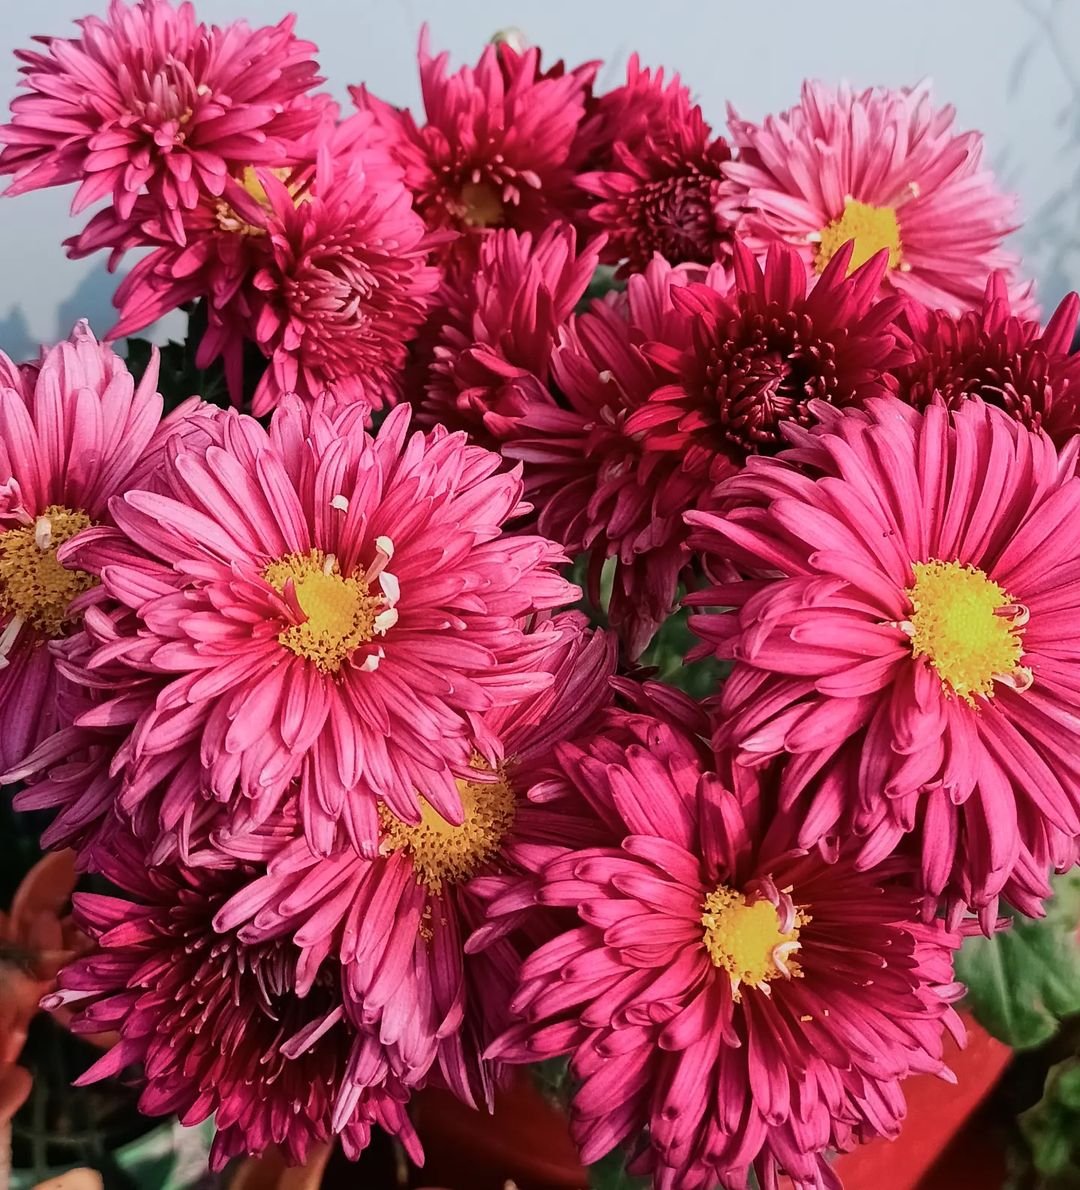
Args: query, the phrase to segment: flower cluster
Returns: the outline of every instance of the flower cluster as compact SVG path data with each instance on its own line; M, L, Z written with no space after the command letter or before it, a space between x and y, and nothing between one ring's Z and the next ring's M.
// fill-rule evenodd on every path
M74 1029L120 1037L86 1080L141 1067L145 1113L216 1122L215 1165L275 1145L294 1163L335 1137L355 1159L380 1127L422 1161L409 1100L428 1085L489 1111L509 1064L568 1058L571 1130L586 1165L617 1148L661 1190L836 1187L829 1154L900 1131L908 1074L949 1076L946 1034L962 1041L952 957L964 933L997 931L1001 906L1036 917L1080 844L1080 476L1080 356L1071 355L1080 299L1070 295L1044 326L1004 242L1016 215L981 164L981 137L958 131L925 89L857 92L808 82L791 112L715 133L681 79L630 60L624 84L599 94L595 64L542 66L539 51L499 41L455 73L421 36L422 119L355 87L350 115L319 92L312 46L281 25L210 27L170 0L112 0L108 15L21 56L26 84L0 134L10 194L74 182L77 209L105 199L69 251L142 252L116 290L118 338L184 306L192 313L191 360L232 396L228 409L171 390L155 353L124 360L83 325L32 363L0 358L0 765L19 809L49 814L43 845L68 848L114 891L76 895L76 917L93 948L64 969L47 1006L75 1012Z

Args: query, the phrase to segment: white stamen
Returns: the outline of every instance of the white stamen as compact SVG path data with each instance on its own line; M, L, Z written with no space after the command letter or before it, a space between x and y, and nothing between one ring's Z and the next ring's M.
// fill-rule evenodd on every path
M607 368L598 373L598 379L605 384L611 383L614 379L613 372Z
M343 512L347 512L349 507L349 500L342 493L334 496L330 503L333 508Z
M52 530L51 521L49 517L43 515L38 517L35 523L35 544L39 550L44 551L48 549L52 543Z
M328 576L332 574L336 563L336 555L331 553L326 555L322 568L322 573Z
M374 631L381 635L386 633L398 620L399 614L396 608L390 607L376 615L373 622Z
M788 957L801 948L801 944L796 940L789 940L774 947L771 954L771 959L773 963L783 976L790 979L792 975L791 971L787 964Z
M383 649L379 647L376 652L368 655L359 667L360 672L373 672L377 669L379 664L385 653Z
M391 539L387 536L378 536L375 541L376 549L384 554L389 559L394 556L394 545Z
M398 578L393 574L387 571L383 571L379 578L383 594L388 607L393 608L400 599L400 584Z
M0 669L4 668L10 664L7 656L14 644L25 622L22 616L14 615L0 635Z

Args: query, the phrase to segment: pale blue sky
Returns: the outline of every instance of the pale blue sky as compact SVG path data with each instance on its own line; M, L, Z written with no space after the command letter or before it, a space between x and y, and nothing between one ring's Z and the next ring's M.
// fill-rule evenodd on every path
M898 6L863 0L380 0L196 0L201 18L221 23L241 16L266 23L293 9L299 13L298 31L321 46L320 60L332 90L344 99L348 83L366 82L374 92L395 103L416 103L418 94L414 55L419 26L429 22L433 47L450 49L455 62L474 58L495 29L516 24L551 57L606 59L602 83L617 83L629 53L638 49L646 63L679 69L715 125L723 125L727 100L754 119L794 103L803 76L898 86L931 77L938 100L956 105L961 127L981 127L1002 180L1020 194L1028 224L1018 238L1046 305L1080 282L1080 3L1067 0L912 0ZM57 338L78 316L87 316L101 333L108 327L113 280L103 276L104 260L69 262L59 244L78 225L66 215L71 191L54 189L0 202L0 347L24 355L34 341ZM36 33L71 34L71 20L91 9L104 10L107 0L48 0L38 5L5 3L0 10L0 100L4 105L16 89L14 51ZM1039 23L1049 13L1052 36Z

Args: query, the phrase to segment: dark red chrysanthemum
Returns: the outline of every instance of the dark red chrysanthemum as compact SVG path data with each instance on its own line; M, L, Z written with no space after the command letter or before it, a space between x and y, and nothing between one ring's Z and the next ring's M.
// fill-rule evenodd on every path
M692 106L683 90L661 108L660 118L636 144L619 141L612 146L612 160L604 171L580 174L577 184L596 199L588 214L593 225L609 234L602 259L610 263L622 263L621 274L640 271L657 252L673 264L688 263L710 264L731 257L731 223L717 210L724 178L722 168L732 155L723 136L714 137L698 106Z
M423 421L466 430L486 445L497 446L524 410L537 401L546 403L551 356L559 331L584 293L597 267L599 242L588 243L578 254L575 230L567 224L556 224L539 236L500 229L481 242L477 269L461 270L446 282L442 326L435 334L422 409Z
M910 359L891 325L901 305L901 298L876 299L886 261L882 253L846 277L852 245L842 247L808 292L805 268L794 249L778 244L770 250L764 270L741 243L734 244L735 284L726 295L698 283L672 292L673 302L693 317L692 344L684 350L657 343L646 351L674 380L653 393L648 403L629 418L628 431L641 435L649 450L678 453L689 466L720 474L750 454L771 453L782 446L779 424L787 419L806 426L814 420L808 404L815 399L840 407L860 404L870 396L883 394L889 381L884 373Z
M447 76L448 54L430 57L425 30L420 39L419 62L427 123L419 127L409 112L391 107L361 87L351 89L356 105L373 113L391 137L391 150L403 169L417 209L431 229L452 229L465 234L453 251L466 251L484 229L502 227L540 232L579 203L573 184L575 133L584 113L586 94L597 65L590 62L570 72L540 69L540 50L532 48L520 53L506 43L486 47L475 69L467 66Z
M674 605L678 580L689 558L682 512L695 505L710 479L693 466L694 452L684 460L671 453L646 452L644 436L628 432L627 422L667 379L644 351L645 344L662 342L678 353L691 345L690 315L675 307L672 294L690 280L688 273L656 258L643 273L629 277L626 291L596 302L565 327L550 366L557 398L530 401L502 446L505 454L524 461L526 490L546 534L563 544L570 554L590 550L593 596L599 598L600 571L607 557L619 559L609 606L609 621L619 632L632 656L639 655ZM711 283L724 284L719 269L708 275Z
M355 1158L368 1143L373 1123L399 1135L416 1160L422 1156L403 1103L407 1097L385 1070L382 1083L372 1077L372 1068L383 1061L377 1036L350 1025L343 1016L339 965L326 960L304 996L297 994L299 949L283 939L247 946L233 932L217 933L212 924L218 909L253 877L249 868L202 870L148 865L148 856L129 838L104 855L106 877L135 900L88 894L76 895L76 922L98 944L92 953L60 972L58 992L45 1000L46 1007L77 1003L84 1007L73 1027L82 1032L118 1031L122 1039L78 1081L84 1083L117 1074L133 1063L142 1065L145 1082L139 1108L148 1115L175 1115L188 1126L214 1116L217 1130L210 1163L218 1170L234 1155L262 1153L271 1143L281 1147L290 1161L302 1164L313 1145L339 1134L347 1154Z
M1080 298L1075 292L1066 296L1043 329L1037 321L1014 314L1006 275L997 271L990 276L981 308L955 315L910 301L901 314L897 324L909 335L914 357L910 363L895 370L900 396L921 409L930 403L937 392L951 409L968 396L978 396L990 404L1001 407L1031 429L1045 429L1060 447L1080 426L1080 355L1069 355L1080 314Z

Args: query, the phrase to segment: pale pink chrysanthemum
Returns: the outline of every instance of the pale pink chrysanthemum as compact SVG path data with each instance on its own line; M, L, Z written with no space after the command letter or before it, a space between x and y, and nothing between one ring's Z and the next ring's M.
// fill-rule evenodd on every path
M588 209L588 223L608 236L601 259L620 266L619 276L641 271L657 253L673 264L694 263L705 265L730 261L733 225L719 204L724 181L723 167L732 155L724 137L714 136L699 107L692 104L682 92L666 104L645 133L633 144L617 140L611 148L612 159L603 170L580 173L576 183L593 199Z
M1012 274L1019 261L1002 248L1003 239L1016 227L1016 200L998 191L993 176L982 164L983 142L979 132L959 133L953 129L954 109L934 109L929 87L856 91L845 85L835 88L807 80L798 106L756 125L731 112L729 122L736 159L724 167L732 185L724 208L740 234L761 256L777 239L798 248L809 272L821 272L843 243L854 239L853 269L883 249L890 255L882 286L953 314L980 304L988 273L999 268ZM1014 284L1014 299L1026 307L1030 302L1031 284Z
M625 291L596 302L566 325L551 361L551 379L561 399L530 400L501 447L506 455L524 461L526 492L536 509L541 532L564 545L569 553L591 552L590 586L594 600L599 600L601 570L608 557L619 559L608 609L610 624L620 633L632 657L640 654L675 604L677 586L690 558L682 515L712 483L684 465L694 459L647 453L641 437L628 431L626 422L668 379L646 354L646 343L666 343L678 352L691 344L690 317L676 308L671 293L694 278L657 258L641 274L629 277ZM724 285L721 272L712 272L707 284Z
M516 50L506 43L486 46L476 67L465 66L453 75L447 75L448 54L432 58L428 51L426 28L420 39L419 60L426 124L418 126L410 112L392 108L360 87L351 89L354 100L361 109L372 111L391 137L392 151L405 172L405 180L414 197L416 207L431 229L462 232L463 240L450 248L455 254L468 253L486 229L500 227L539 233L580 205L573 186L575 132L584 113L586 93L597 66L592 62L572 71L541 72L539 49Z
M610 696L608 681L616 663L613 641L602 633L589 633L580 613L563 613L537 626L554 644L542 662L555 681L538 695L492 713L486 729L504 739L507 760L493 773L477 755L471 779L457 780L464 815L460 825L451 825L427 802L407 821L380 807L378 854L366 858L347 848L326 857L314 857L302 836L280 845L270 836L267 874L239 892L219 913L218 926L253 944L288 935L303 949L301 992L329 959L342 964L346 1013L360 1026L377 1030L393 1075L412 1087L434 1079L469 1104L491 1106L500 1067L482 1060L483 1049L511 1022L507 1009L524 943L537 932L514 918L485 933L482 954L466 953L466 938L486 925L478 886L503 880L505 873L522 873L540 857L597 841L596 827L527 801L524 790L544 776L555 746L589 726Z
M1003 408L1031 429L1044 429L1060 447L1080 429L1080 355L1071 353L1080 309L1080 298L1075 292L1065 296L1045 326L1013 311L1005 276L996 272L990 275L982 305L957 316L908 301L896 321L914 358L892 370L898 396L918 407L924 407L939 396L952 408L971 395Z
M1080 512L1076 438L1059 453L1048 438L973 397L949 411L938 401L920 413L893 397L841 414L819 407L819 430L787 429L795 447L775 460L756 459L718 490L719 511L688 514L707 565L721 563L747 576L693 595L694 604L729 609L691 617L704 649L735 663L719 697L719 737L736 745L741 764L757 765L788 752L782 783L784 806L798 807L798 845L832 851L840 839L854 839L860 866L869 867L903 845L921 853L921 881L928 913L940 902L955 916L967 905L978 907L985 930L994 927L999 894L1026 914L1040 915L1048 867L1071 865L1080 828L1080 659L1074 629L1080 609L1080 539L1069 527Z
M745 770L723 755L703 762L695 709L667 696L650 717L640 706L559 752L563 788L545 802L553 817L595 819L607 842L541 859L521 890L543 909L572 912L561 933L526 958L511 1009L520 1019L488 1050L489 1058L526 1062L569 1054L572 1084L571 1130L587 1165L622 1144L629 1148L631 1173L649 1174L661 1190L744 1190L748 1183L775 1188L784 1173L799 1190L839 1190L826 1152L898 1132L905 1112L901 1081L913 1072L952 1077L942 1061L944 1028L962 1036L962 1025L949 1003L963 992L953 981L952 954L960 939L938 923L923 924L906 861L891 861L873 873L859 872L845 850L831 863L796 846L797 821L779 807L773 774Z
M232 932L218 932L213 923L219 909L254 877L246 865L208 872L152 863L130 836L102 853L103 875L129 897L75 894L75 918L97 946L61 972L58 991L46 998L45 1007L78 1006L75 1032L118 1031L121 1039L77 1081L77 1086L118 1074L136 1062L142 1067L143 1088L138 1107L147 1115L174 1115L189 1126L214 1117L216 1132L209 1163L218 1171L233 1157L279 1147L291 1164L303 1164L314 1145L339 1136L347 1156L358 1158L376 1124L399 1137L415 1161L423 1155L405 1108L407 1094L382 1061L377 1035L350 1024L342 1009L341 965L328 959L303 991L298 991L300 951L285 939L247 946Z
M576 231L567 224L556 224L540 235L498 230L480 244L477 267L447 280L439 326L433 342L420 413L425 422L469 431L478 441L495 446L505 438L524 409L536 402L550 402L547 386L552 352L562 327L585 292L597 266L600 241L591 241L578 252Z
M156 391L158 369L156 353L137 386L122 360L110 348L99 345L85 322L78 323L69 340L45 351L38 366L21 369L0 352L0 769L16 764L58 725L57 697L64 680L58 673L48 642L68 635L76 626L70 602L96 581L82 569L67 569L57 558L57 549L80 531L108 519L109 498L126 490L149 448L161 416L162 400Z
M83 17L78 38L42 37L47 52L17 51L30 93L12 101L13 122L0 129L0 173L15 174L8 195L71 182L81 183L72 205L75 213L104 198L110 198L122 220L131 216L138 195L148 193L160 210L162 224L179 243L184 243L183 212L194 208L203 195L221 196L228 175L247 166L286 164L290 142L308 131L320 120L325 98L306 94L321 80L311 56L317 47L293 36L294 16L255 31L242 21L222 28L199 25L189 2L174 8L170 0L141 0L133 6L112 0L107 18Z
M379 802L404 819L416 813L419 793L451 822L461 818L456 778L468 779L475 754L495 770L505 755L500 740L484 729L484 715L536 693L552 681L539 663L553 638L529 631L524 617L574 600L578 591L553 569L566 558L554 544L535 536L501 536L502 523L518 512L521 475L500 469L501 458L445 431L408 435L409 410L393 411L375 439L364 430L366 408L319 401L307 406L292 397L279 408L268 430L231 410L218 418L222 445L174 443L156 478L155 490L130 491L110 504L115 525L82 536L64 559L100 579L101 599L84 628L96 644L85 665L114 662L139 677L168 678L152 709L141 714L130 735L125 781L142 789L161 766L196 752L204 769L202 794L223 803L222 831L241 831L268 818L297 788L307 840L320 852L334 847L340 825L359 849L376 845Z

